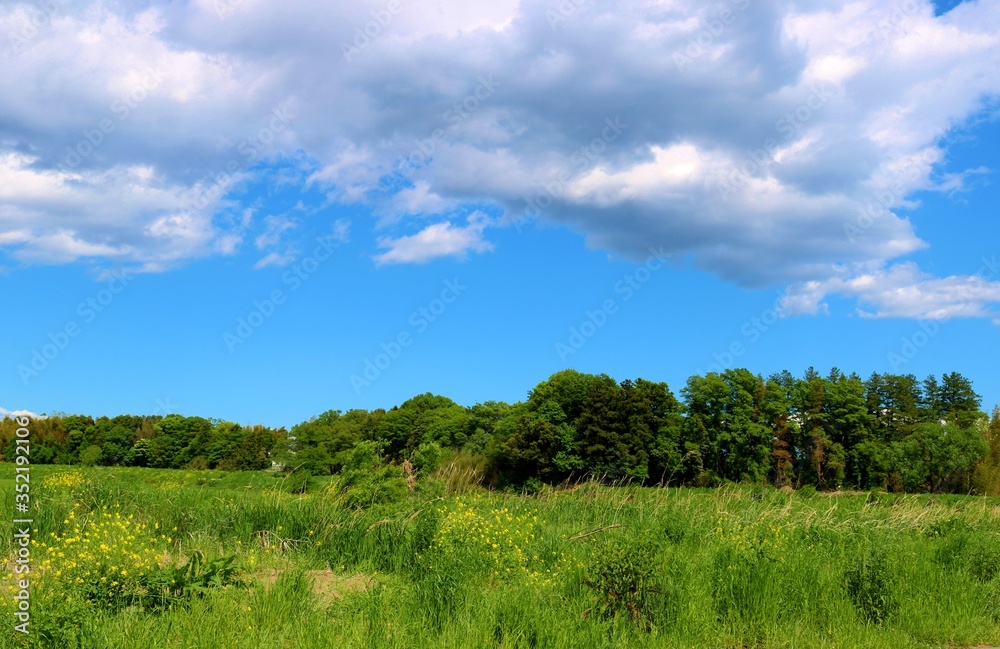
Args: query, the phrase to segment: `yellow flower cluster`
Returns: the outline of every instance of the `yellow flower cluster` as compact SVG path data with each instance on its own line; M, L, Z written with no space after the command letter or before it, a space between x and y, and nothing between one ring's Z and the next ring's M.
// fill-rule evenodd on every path
M43 487L57 488L73 490L82 485L86 480L82 472L74 470L60 472L43 478Z
M786 557L792 545L798 542L793 538L794 528L788 523L760 522L752 524L745 524L739 521L731 521L724 518L719 521L715 531L716 535L738 552L745 555L754 555L780 561Z
M37 566L37 579L51 586L61 585L68 596L70 591L78 588L110 598L121 595L140 594L143 578L159 568L171 539L164 535L157 536L147 525L137 520L134 515L123 516L116 505L114 509L105 508L88 513L78 518L73 511L63 523L69 531L62 535L53 533L47 540L36 542L42 556Z
M441 509L444 518L432 544L432 549L447 561L468 564L484 572L492 580L524 579L539 586L551 585L568 559L562 554L552 551L549 556L540 556L532 551L532 546L537 546L535 531L537 517L511 512L507 507L485 509L479 495L466 498L457 498L453 509Z
M155 485L157 489L164 492L174 493L181 490L185 486L182 482L174 480L166 480Z

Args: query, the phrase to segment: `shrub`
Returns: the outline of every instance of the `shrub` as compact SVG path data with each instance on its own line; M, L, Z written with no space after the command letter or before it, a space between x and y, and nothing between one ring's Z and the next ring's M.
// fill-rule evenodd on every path
M528 477L523 483L521 489L522 494L531 496L540 494L545 489L545 485L538 477Z
M528 585L538 592L548 592L568 563L564 554L554 551L542 552L536 538L536 517L504 507L486 509L481 496L457 497L453 506L438 506L430 516L420 515L414 534L414 548L424 544L432 531L433 538L424 552L420 552L415 574L418 598L424 611L434 625L440 625L461 603L472 599L473 587L486 586L494 588L502 584Z
M891 571L884 549L876 546L860 553L846 571L845 581L848 594L859 615L869 623L879 625L893 615L898 608L898 602L895 596Z
M409 490L401 468L387 463L381 455L381 445L374 442L366 441L357 444L351 449L342 454L343 466L340 474L330 486L330 490L342 495L344 507L352 508L362 508L398 502L406 498Z
M412 460L413 464L416 469L419 476L424 477L429 475L435 471L440 464L445 452L437 442L426 442L419 445L417 449L413 452Z
M747 524L740 520L724 516L719 520L716 532L721 544L713 559L712 589L716 613L722 619L731 621L758 634L766 627L775 623L788 603L786 587L786 569L784 564L797 542L795 531L789 525Z
M80 452L79 460L81 465L86 466L95 466L101 459L103 455L103 452L100 446L92 445Z
M806 499L810 499L816 495L817 492L816 487L810 484L807 484L798 489L796 493L799 496Z
M581 582L594 592L594 605L584 612L585 616L592 614L603 617L613 617L624 616L644 628L650 628L653 622L656 597L662 594L657 587L655 568L655 548L649 544L639 543L632 544L615 543L609 547L601 549L598 560L588 572L589 576Z
M986 614L995 622L1000 622L1000 579L991 582L986 590Z
M995 579L1000 573L1000 547L995 536L982 536L969 543L967 551L968 558L967 563L971 575L979 582L986 583Z

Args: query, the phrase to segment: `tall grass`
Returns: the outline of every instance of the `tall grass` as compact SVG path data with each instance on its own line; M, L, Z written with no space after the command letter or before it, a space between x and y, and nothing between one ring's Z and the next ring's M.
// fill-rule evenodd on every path
M179 565L198 551L210 558L234 555L250 586L210 588L204 594L155 611L134 607L118 610L83 601L60 634L29 639L36 646L67 647L621 647L963 647L1000 642L1000 499L852 494L802 496L779 491L731 485L718 489L655 489L582 483L563 490L544 489L536 496L491 492L476 487L476 469L456 458L410 490L315 479L306 494L291 494L274 475L161 470L35 467L36 539L68 532L70 511L79 522L104 505L170 532L172 542L163 562ZM25 645L7 620L0 647ZM13 511L13 494L7 491L0 500L6 511ZM10 557L9 534L0 547ZM52 477L73 470L80 478Z

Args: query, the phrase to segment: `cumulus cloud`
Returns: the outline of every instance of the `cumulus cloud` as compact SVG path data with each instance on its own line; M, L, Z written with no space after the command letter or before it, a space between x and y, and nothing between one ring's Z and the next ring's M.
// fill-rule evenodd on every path
M970 1L939 17L928 0L697 2L560 3L553 0L508 0L493 3L411 0L393 14L378 0L339 3L299 0L279 5L249 1L227 5L202 0L151 8L125 3L67 3L29 37L7 43L0 89L0 247L22 263L60 263L95 257L164 270L193 257L233 253L244 240L271 242L270 225L219 216L242 209L240 189L289 156L309 161L286 181L324 190L326 201L367 206L378 234L376 263L414 263L489 249L490 228L535 218L583 232L589 245L639 259L652 246L744 287L791 283L798 312L820 312L827 294L853 295L867 315L921 317L940 312L980 317L990 312L993 290L974 290L962 308L942 296L971 279L927 277L902 258L927 246L905 215L918 191L960 192L989 170L947 168L948 135L1000 95L1000 4ZM9 2L0 9L0 33L25 34L34 5ZM263 250L258 266L282 263L291 248ZM457 225L452 220L477 209L498 218Z
M426 227L414 235L395 238L384 237L379 240L379 248L387 248L386 252L376 255L375 260L378 264L425 263L433 259L443 257L452 257L465 258L469 252L483 253L493 249L493 245L483 239L483 232L489 223L488 217L478 212L470 216L467 225L463 227L455 226L449 222L437 223Z
M45 419L45 415L39 415L30 411L24 410L18 410L10 411L0 406L0 419L23 417L28 417L32 419Z
M938 278L922 271L912 262L899 263L886 268L857 272L826 280L801 283L790 287L782 299L782 305L788 313L814 314L828 310L824 299L835 294L856 299L859 303L858 316L881 318L946 319L958 317L989 317L996 323L998 313L988 305L1000 302L1000 263L995 258L983 259L976 275L954 276Z

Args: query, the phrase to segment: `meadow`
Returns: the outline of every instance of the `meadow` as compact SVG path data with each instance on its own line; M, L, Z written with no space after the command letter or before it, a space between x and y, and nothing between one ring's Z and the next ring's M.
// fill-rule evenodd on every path
M968 647L1000 644L1000 498L796 491L731 484L717 489L603 486L590 482L528 495L484 490L467 480L455 465L447 465L421 480L377 469L314 479L305 493L284 474L105 467L34 466L31 635L13 632L12 593L0 600L4 625L0 646L113 648L186 647L844 647ZM3 511L14 513L13 465L0 465ZM0 547L11 569L12 541L7 533ZM10 569L4 587L13 587Z

